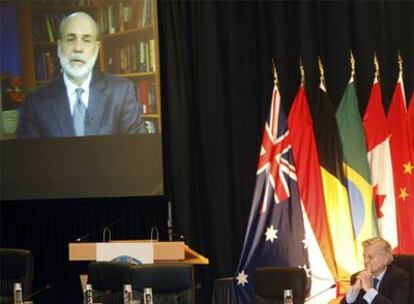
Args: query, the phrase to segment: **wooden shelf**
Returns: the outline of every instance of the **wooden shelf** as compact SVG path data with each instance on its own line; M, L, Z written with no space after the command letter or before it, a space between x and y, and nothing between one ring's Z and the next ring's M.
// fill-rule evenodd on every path
M69 5L61 4L62 2L58 3L52 4L39 4L31 5L31 8L35 10L52 10L65 11L82 10L86 10L90 9L91 10L97 8L94 6L89 6L73 5Z
M56 42L42 41L34 41L34 43L33 43L35 47L52 47L57 45L57 43Z
M50 80L36 80L36 86L38 86L48 83Z
M143 119L144 118L155 119L159 119L160 117L160 115L158 114L142 114Z
M125 36L132 35L141 35L146 34L144 35L152 36L153 34L153 26L151 25L149 26L139 27L134 29L126 30L119 32L112 33L108 34L108 33L102 35L103 38L106 39L116 39L121 37L124 38Z
M136 72L134 73L130 73L114 74L114 75L127 78L138 77L153 77L157 74L154 72Z

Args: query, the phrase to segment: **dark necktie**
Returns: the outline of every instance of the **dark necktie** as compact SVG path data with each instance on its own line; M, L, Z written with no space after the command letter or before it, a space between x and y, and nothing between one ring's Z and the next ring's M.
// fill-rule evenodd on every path
M81 96L84 90L81 88L77 88L76 91L76 98L73 111L73 122L76 136L84 136L85 134L85 121L86 107L84 103L82 101Z
M378 289L378 285L379 281L377 278L374 278L373 281L373 285L374 289L378 290L376 289Z

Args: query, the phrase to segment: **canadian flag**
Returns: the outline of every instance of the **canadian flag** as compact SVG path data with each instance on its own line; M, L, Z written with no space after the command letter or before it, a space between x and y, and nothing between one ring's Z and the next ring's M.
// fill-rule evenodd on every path
M390 135L387 121L383 107L380 84L376 77L371 90L370 96L363 120L368 154L368 159L371 176L371 181L373 186L376 211L378 222L379 232L382 237L390 242L392 248L398 247L398 240L396 216L393 175L390 147Z

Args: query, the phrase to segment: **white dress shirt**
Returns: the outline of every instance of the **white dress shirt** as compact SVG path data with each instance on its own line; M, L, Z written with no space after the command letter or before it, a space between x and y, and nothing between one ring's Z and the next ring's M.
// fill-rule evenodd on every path
M373 287L368 290L363 297L364 300L369 304L371 304L374 299L378 293L377 289L378 290L382 280L387 268L385 268L381 273L374 277L374 278L378 279L377 288L378 289L373 288ZM346 294L346 299L347 303L353 303L357 299L360 289L356 290L353 291L351 287Z
M89 75L83 83L79 86L75 85L67 76L64 72L63 77L69 102L71 114L73 117L73 111L76 100L76 89L78 88L82 88L83 92L81 96L81 99L87 110L88 106L88 103L90 90L89 89L92 76L91 72Z

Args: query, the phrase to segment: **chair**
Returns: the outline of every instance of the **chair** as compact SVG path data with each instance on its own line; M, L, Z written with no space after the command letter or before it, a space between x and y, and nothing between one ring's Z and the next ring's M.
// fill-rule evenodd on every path
M284 268L278 267L264 267L255 269L253 286L254 288L252 303L258 304L283 303L284 291L286 289L292 289L294 299L294 303L303 303L306 295L307 278L305 270L297 267L288 267Z
M22 284L23 295L23 299L29 296L32 292L34 268L34 262L32 253L28 250L9 248L0 248L0 304L13 303L13 287L14 283L19 282Z
M161 304L179 303L184 304L194 303L195 292L194 291L194 287L193 266L188 264L181 264L177 263L173 264L163 264L157 264L135 265L131 267L131 281L132 287L139 295L138 299L142 299L143 295L143 289L148 287L152 288L154 303Z
M394 255L394 263L399 267L405 270L409 273L410 279L410 289L409 287L410 292L409 299L408 303L414 303L414 255Z
M129 263L119 262L90 262L88 269L88 284L92 284L93 292L94 302L99 302L105 304L112 304L123 303L123 288L124 284L131 284L131 266Z
M213 285L212 300L212 304L233 304L234 302L232 288L234 280L234 277L227 277L225 278L219 278L215 279Z

